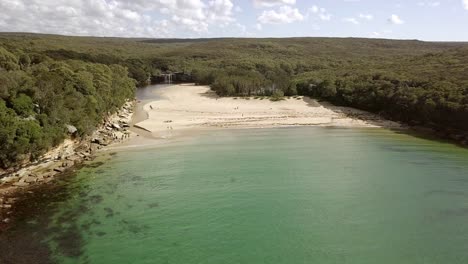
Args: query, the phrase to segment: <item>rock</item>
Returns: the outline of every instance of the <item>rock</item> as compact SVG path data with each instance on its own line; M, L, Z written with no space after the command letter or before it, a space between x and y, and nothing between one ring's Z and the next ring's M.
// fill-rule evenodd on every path
M49 173L44 174L45 179L46 178L53 177L59 173L59 172L53 170L51 171L47 172Z
M12 185L19 187L24 187L29 186L29 183L25 182L17 182Z
M19 177L23 177L27 175L26 174L29 172L27 170L23 169L20 171L18 171L16 175Z
M10 223L10 219L8 218L6 218L2 221L5 223Z
M9 183L17 181L17 177L4 177L6 178L2 178L0 181L3 183Z
M5 204L1 206L3 207L1 208L3 208L7 209L12 208L12 205L10 204Z
M92 143L99 144L100 144L104 141L103 140L102 138L93 138L92 141Z
M58 168L54 168L55 173L56 172L62 173L67 169L62 167L56 167Z
M21 180L26 183L33 183L37 181L37 178L36 177L28 176L27 177L23 177Z
M70 125L66 125L67 130L69 134L75 134L77 132L77 128L74 126Z
M81 156L80 158L80 155L76 154L71 156L70 156L66 158L67 160L75 163L80 160Z
M74 166L75 162L72 160L68 160L62 163L62 167L65 167L66 168Z
M121 129L121 128L118 124L114 123L113 122L112 127L116 129Z
M8 198L6 201L7 204L11 204L15 203L18 199L16 198Z
M55 179L51 177L49 178L44 179L43 183L44 181L44 183L48 183L54 180Z
M79 155L79 156L83 158L85 158L91 155L90 154L90 153L85 152L81 152L77 154Z
M115 134L114 134L117 140L118 139L119 140L124 138L124 133L120 132L115 132Z

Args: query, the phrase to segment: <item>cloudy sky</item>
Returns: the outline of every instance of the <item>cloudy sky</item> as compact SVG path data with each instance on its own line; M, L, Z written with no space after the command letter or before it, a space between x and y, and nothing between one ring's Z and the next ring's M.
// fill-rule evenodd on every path
M220 37L280 37L303 36L366 37L408 39L468 41L468 0L245 0L0 0L0 32L33 32L78 35L167 38Z

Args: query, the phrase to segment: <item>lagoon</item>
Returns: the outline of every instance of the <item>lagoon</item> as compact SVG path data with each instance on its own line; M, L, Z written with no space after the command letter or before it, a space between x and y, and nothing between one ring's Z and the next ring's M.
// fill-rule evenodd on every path
M163 146L106 153L74 175L63 179L45 198L35 204L35 214L25 214L12 233L18 236L33 231L29 239L41 245L41 256L57 263L130 263L134 264L153 263L189 264L194 263L383 263L468 263L468 151L452 145L423 139L378 128L336 128L310 127L298 128L224 130L206 131L190 139ZM30 254L38 254L39 247L34 247Z

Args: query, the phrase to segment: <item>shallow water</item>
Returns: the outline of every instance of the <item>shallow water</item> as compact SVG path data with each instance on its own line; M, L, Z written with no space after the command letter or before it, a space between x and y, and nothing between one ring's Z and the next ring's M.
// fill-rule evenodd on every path
M34 238L49 249L48 257L59 263L181 263L357 263L468 263L468 151L449 144L435 142L378 129L288 128L208 132L182 144L151 149L133 150L104 156L62 183L65 187L52 191L50 197L35 207L40 209L32 216L25 216L16 231L36 230L37 234Z

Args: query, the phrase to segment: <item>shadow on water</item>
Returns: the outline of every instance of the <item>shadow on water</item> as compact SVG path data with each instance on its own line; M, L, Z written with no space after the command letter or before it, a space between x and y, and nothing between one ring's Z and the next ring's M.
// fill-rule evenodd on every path
M92 232L93 227L98 227L102 223L95 218L89 208L101 204L104 196L97 194L93 194L89 185L84 182L77 183L77 178L75 172L71 172L67 175L63 175L52 184L43 185L21 195L15 204L14 219L14 226L0 234L0 264L41 264L60 263L57 257L64 257L79 261L79 263L87 263L87 256L83 254L84 236L91 235L102 236L106 235L103 231ZM112 217L118 214L112 208L104 207L105 217ZM90 215L90 220L78 222L79 217L84 214ZM73 205L67 206L65 210L59 205L67 204L73 201ZM93 167L100 164L96 163Z
M29 263L42 264L57 263L52 256L58 254L74 258L80 257L82 253L83 238L76 223L74 221L78 215L86 211L85 205L79 207L74 210L69 211L54 220L53 217L57 212L57 203L61 201L66 201L76 194L86 194L86 186L79 188L68 188L67 181L72 175L65 175L56 183L37 187L30 192L24 193L19 199L15 205L15 216L14 214L15 225L10 229L0 234L0 263L5 264L31 264ZM50 248L49 239L56 245L56 249ZM59 228L60 224L67 223ZM55 236L50 237L51 233ZM50 224L56 221L56 224Z

